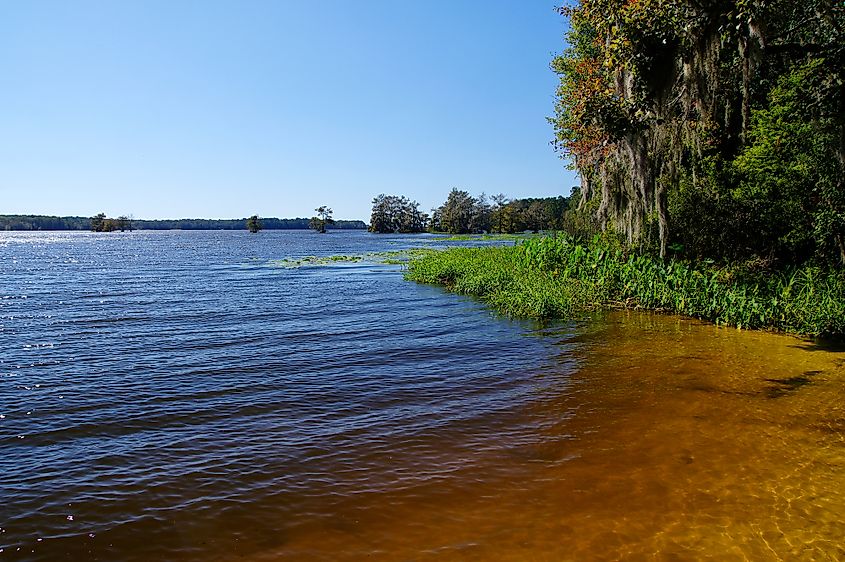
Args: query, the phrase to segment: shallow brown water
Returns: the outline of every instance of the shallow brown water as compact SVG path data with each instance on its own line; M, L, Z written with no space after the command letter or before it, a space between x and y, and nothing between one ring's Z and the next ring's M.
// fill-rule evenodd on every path
M472 466L462 466L461 455L448 440L438 443L440 463L454 463L450 474L384 493L375 486L356 493L318 499L309 507L314 516L286 529L284 544L252 557L256 560L766 560L843 560L845 552L845 356L790 336L725 329L682 318L639 313L614 313L585 324L574 346L570 330L562 333L560 360L579 365L568 386L556 388L554 375L534 389L539 397L513 423L536 422L537 438L532 444L512 447L506 442L476 454ZM408 457L397 459L397 470L424 469Z
M399 267L368 259L287 267L304 256L374 255L427 245L443 247L436 237L271 231L260 234L219 232L0 233L0 562L172 561L629 560L844 560L843 355L825 351L791 337L723 329L693 321L647 314L615 314L545 327L493 315L482 303L403 280Z

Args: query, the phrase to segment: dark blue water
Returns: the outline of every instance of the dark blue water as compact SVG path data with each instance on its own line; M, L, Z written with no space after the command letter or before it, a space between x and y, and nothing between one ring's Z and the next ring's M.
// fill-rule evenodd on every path
M401 266L378 263L378 258L290 268L278 260L308 256L361 255L443 243L426 236L382 236L353 232L263 231L259 236L241 232L0 233L0 560L209 560L253 556L265 551L283 552L291 537L347 525L387 504L424 505L428 498L458 493L469 482L494 478L508 467L491 459L537 442L539 426L550 421L532 416L531 406L565 390L573 363L566 356L568 329L547 334L530 323L498 318L477 302L403 280Z

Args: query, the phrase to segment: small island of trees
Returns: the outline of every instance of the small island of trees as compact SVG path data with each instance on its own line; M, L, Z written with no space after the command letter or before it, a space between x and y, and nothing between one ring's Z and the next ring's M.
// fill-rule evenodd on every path
M249 232L254 234L258 232L263 229L263 225L258 215L253 215L246 220L246 226Z
M126 216L120 216L116 218L108 218L105 213L100 213L90 218L90 230L93 232L107 232L133 230L132 221Z
M315 209L317 215L311 218L309 222L309 228L323 234L327 232L327 226L335 223L334 219L332 218L333 210L327 206L323 205Z

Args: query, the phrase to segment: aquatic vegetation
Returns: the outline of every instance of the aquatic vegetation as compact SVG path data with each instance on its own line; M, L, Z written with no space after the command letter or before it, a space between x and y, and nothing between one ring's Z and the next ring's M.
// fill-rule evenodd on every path
M719 266L711 262L665 261L657 257L628 253L620 247L598 237L587 243L580 243L567 236L528 239L512 247L454 248L439 251L431 250L410 260L406 276L409 280L443 285L453 292L480 297L503 314L525 317L565 317L595 308L641 308L676 313L742 328L771 329L810 335L845 335L845 277L839 272L808 266L777 271L758 271L747 265Z
M354 263L362 261L365 258L362 256L350 255L335 255L331 256L307 256L300 258L286 258L275 260L270 260L269 264L276 267L295 268L306 266L315 266L328 265L334 263Z
M307 256L299 258L285 258L268 261L269 265L275 267L290 268L325 266L337 264L349 264L364 263L388 265L405 265L413 257L424 250L404 250L377 252L370 252L362 254L319 256Z

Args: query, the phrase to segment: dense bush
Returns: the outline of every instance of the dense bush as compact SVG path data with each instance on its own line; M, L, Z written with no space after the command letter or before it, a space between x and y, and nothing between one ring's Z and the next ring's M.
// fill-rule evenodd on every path
M600 226L622 232L629 247L654 250L662 256L680 253L690 258L711 258L724 262L755 258L784 266L845 264L845 4L828 0L800 0L691 2L687 0L580 0L559 9L570 21L567 49L551 62L560 77L553 120L558 150L572 161L582 180L582 204L596 200L594 212Z

